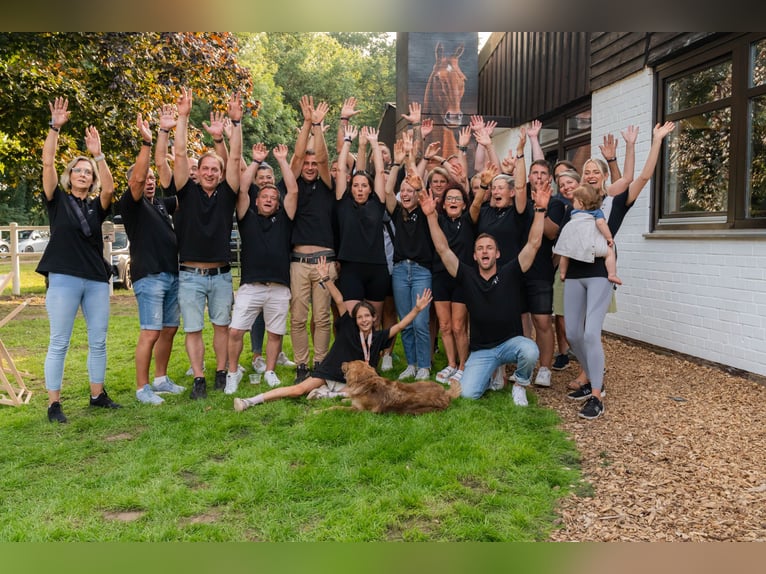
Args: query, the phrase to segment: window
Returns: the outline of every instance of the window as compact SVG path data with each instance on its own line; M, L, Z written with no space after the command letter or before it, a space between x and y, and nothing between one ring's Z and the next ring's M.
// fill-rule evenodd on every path
M539 139L545 155L545 159L553 166L560 159L565 159L575 164L579 170L590 156L591 146L591 110L589 102L587 107L580 106L571 110L567 110L564 114L549 118L544 120Z
M660 121L671 120L677 122L676 130L667 138L659 168L660 176L655 191L655 227L661 229L695 228L730 229L766 228L766 40L763 33L736 36L658 68L658 109L662 110Z

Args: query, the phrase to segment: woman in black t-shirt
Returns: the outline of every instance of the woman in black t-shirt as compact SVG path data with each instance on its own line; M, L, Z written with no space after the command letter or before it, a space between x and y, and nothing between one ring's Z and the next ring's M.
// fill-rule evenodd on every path
M250 407L270 401L288 397L300 397L329 383L337 391L345 381L341 366L344 361L363 360L376 369L379 357L391 338L412 322L421 311L428 308L431 301L431 290L427 289L420 294L414 307L397 323L388 329L374 331L376 319L374 309L369 302L363 300L357 303L351 312L348 312L343 297L330 276L325 257L321 257L316 269L323 279L321 285L328 289L336 305L340 315L335 324L336 334L334 343L319 367L312 372L310 376L299 384L275 388L267 392L246 399L234 398L234 409L240 412Z
M68 100L58 96L50 105L51 115L50 128L44 144L42 156L43 168L42 180L45 202L50 220L51 238L36 270L47 277L46 305L50 326L50 340L44 368L49 400L48 417L51 422L67 422L59 401L63 377L64 363L69 347L76 314L81 306L88 333L88 355L87 364L90 383L90 406L118 408L104 390L106 363L106 341L109 313L109 282L111 267L103 258L103 240L101 226L111 206L114 189L113 178L103 155L98 131L92 125L85 129L85 146L93 158L78 155L68 163L59 181L55 166L55 159L60 129L69 120Z

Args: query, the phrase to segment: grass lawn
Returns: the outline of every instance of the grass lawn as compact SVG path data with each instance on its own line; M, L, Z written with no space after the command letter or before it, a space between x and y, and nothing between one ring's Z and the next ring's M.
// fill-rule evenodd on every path
M181 333L177 338L170 368L171 377L188 388L182 396L167 396L163 406L140 405L135 399L133 351L138 332L136 303L131 291L117 290L113 298L108 343L107 390L125 408L110 412L88 408L86 327L78 315L65 370L62 404L70 424L52 424L47 421L43 369L49 329L40 285L27 265L21 273L25 296L34 296L33 303L0 331L18 367L32 375L24 379L34 394L29 405L18 407L0 406L0 474L4 488L0 500L0 541L540 541L554 528L556 501L580 483L579 456L572 442L559 429L555 412L537 407L530 392L530 408L514 407L509 391L491 392L479 401L456 400L448 410L416 417L323 410L339 401L282 400L235 413L231 397L213 390L212 330L206 329L209 399L192 402L187 395L191 380L183 375L188 366ZM244 379L236 396L249 396L261 391ZM15 306L7 291L0 301L0 318ZM293 371L277 368L284 384L292 383ZM399 340L395 374L405 367ZM438 353L434 372L445 364L443 354ZM290 338L285 337L285 350L291 357ZM249 352L245 352L241 363L249 367Z

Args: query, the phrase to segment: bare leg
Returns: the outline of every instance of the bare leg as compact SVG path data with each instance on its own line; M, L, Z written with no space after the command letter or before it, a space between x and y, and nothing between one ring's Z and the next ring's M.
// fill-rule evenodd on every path
M467 322L468 318L467 308L464 303L451 303L452 317L452 330L456 343L458 358L458 370L464 370L466 361L469 354L469 347L468 326Z
M216 370L218 371L226 369L228 341L228 334L229 328L225 325L213 325L214 336L213 337L213 347L216 359ZM236 362L233 366L236 372L237 364Z
M245 331L239 329L229 328L227 342L228 366L229 372L233 373L237 373L239 359L243 348L243 339Z
M267 371L272 371L275 369L277 358L281 349L283 336L267 331L266 360L266 367Z
M613 283L618 285L622 285L621 279L617 276L616 259L614 248L610 247L607 251L605 258L605 264L607 271L609 281Z
M185 346L193 371L194 377L204 377L203 363L204 359L204 343L201 330L196 332L187 332L185 338Z
M166 376L174 340L178 327L163 327L160 332L159 337L154 347L155 373L155 378Z
M142 329L140 331L135 353L136 375L136 389L140 390L149 382L148 377L153 348L160 337L160 331Z
M536 338L535 340L539 349L539 359L541 367L551 368L553 361L554 341L551 315L545 314L532 314L532 320L534 325Z
M457 348L452 328L452 323L451 302L447 301L436 301L434 304L438 320L439 330L444 348L445 353L447 360L447 365L453 368L457 367Z

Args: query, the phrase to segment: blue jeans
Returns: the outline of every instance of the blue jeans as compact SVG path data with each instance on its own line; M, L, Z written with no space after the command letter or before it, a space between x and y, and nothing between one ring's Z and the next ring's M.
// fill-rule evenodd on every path
M140 329L159 331L166 327L178 327L180 323L180 310L178 298L178 275L165 272L145 276L133 284L133 289L138 305Z
M416 304L417 295L422 294L423 290L432 286L432 275L430 270L410 260L404 260L394 264L392 276L392 286L397 313L400 318L405 317ZM432 351L429 327L429 310L423 310L416 317L412 323L401 332L402 342L408 365L414 365L420 368L430 369Z
M191 272L180 270L179 275L179 300L184 330L187 333L202 331L204 326L204 311L206 303L211 324L219 326L228 326L230 322L232 306L234 298L231 273L228 272L212 276L202 276Z
M539 357L539 350L536 343L532 340L522 336L517 336L509 339L494 348L471 351L466 363L463 376L460 382L462 389L461 396L472 399L479 399L487 389L494 371L502 365L513 363L517 365L513 378L522 386L529 385L534 368Z
M88 339L88 351L87 366L90 383L102 384L105 378L106 362L106 340L108 325L110 304L108 283L85 279L65 274L49 273L49 285L46 296L46 308L48 313L50 328L50 339L44 367L46 390L59 391L62 385L64 365L70 342L77 310L81 307L86 324Z

